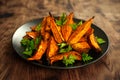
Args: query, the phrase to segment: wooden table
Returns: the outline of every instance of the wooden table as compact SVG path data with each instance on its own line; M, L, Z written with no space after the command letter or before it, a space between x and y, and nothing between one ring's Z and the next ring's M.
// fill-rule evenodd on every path
M0 0L0 80L120 80L120 60L119 62L120 56L120 0L69 0ZM16 30L18 28L23 24L27 22L28 21L45 16L47 16L49 11L53 13L52 14L56 16L60 15L64 12L68 14L71 12L74 12L74 16L75 18L84 19L88 19L93 16L95 16L95 19L93 23L97 25L102 29L105 31L108 36L110 41L110 45L108 53L101 59L95 63L92 64L85 67L74 69L64 70L50 69L36 66L28 63L22 59L17 54L14 50L11 42L12 36Z

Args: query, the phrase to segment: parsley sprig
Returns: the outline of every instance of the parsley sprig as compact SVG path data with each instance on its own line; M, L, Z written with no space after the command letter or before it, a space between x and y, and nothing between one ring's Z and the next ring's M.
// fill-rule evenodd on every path
M82 58L83 62L86 62L92 60L93 58L86 53L82 53Z
M66 19L66 14L64 13L63 12L62 17L61 15L59 20L56 19L56 24L59 26L61 26L65 24L67 20Z
M35 50L36 50L39 43L40 43L41 37L37 37L34 41L34 39L30 39L24 38L21 40L21 44L24 48L25 49L22 54L23 54L27 56L32 56L32 54L34 51Z
M63 61L62 61L66 66L73 65L74 62L75 64L76 57L72 55L67 56L69 57L64 56Z
M66 43L60 43L59 45L58 43L59 49L59 53L61 53L68 52L72 50L72 47Z
M76 30L78 26L82 25L82 21L78 22L80 23L74 23L69 25L71 26L73 30Z
M38 31L36 32L40 31L42 26L41 27L41 23L37 25L35 29L35 31Z
M106 42L105 40L96 36L97 37L95 37L98 43L98 44L102 44Z

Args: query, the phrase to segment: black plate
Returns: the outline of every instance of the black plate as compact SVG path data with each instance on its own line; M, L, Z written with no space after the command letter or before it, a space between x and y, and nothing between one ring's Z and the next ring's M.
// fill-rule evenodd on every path
M104 39L104 40L107 42L99 46L102 48L102 52L98 54L99 53L94 53L92 50L89 54L93 57L93 60L89 62L85 63L81 61L82 62L78 61L77 63L77 60L73 66L64 67L66 66L64 65L60 62L56 62L56 63L52 65L48 65L46 61L43 60L43 63L42 63L35 61L29 61L29 62L39 66L50 68L59 69L66 69L77 68L82 67L88 65L97 61L104 56L107 52L109 45L109 41L107 36L104 31L100 29L100 28L93 24L92 23L92 28L94 28L95 37L96 36L97 36ZM13 36L12 41L13 47L19 56L26 60L26 59L23 54L20 54L23 52L23 48L21 46L20 42L25 34L26 34L26 31L30 31L30 27L33 26L34 26L38 24L42 21L43 18L39 19L36 19L28 22L23 25L17 29ZM74 18L75 23L76 22L78 22L81 20L77 19ZM83 22L85 21L83 20L82 20Z

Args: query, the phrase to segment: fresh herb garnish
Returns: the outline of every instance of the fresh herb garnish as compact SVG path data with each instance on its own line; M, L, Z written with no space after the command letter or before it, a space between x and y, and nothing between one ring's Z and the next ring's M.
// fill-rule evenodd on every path
M67 46L67 43L63 43L65 42L58 44L59 48L63 48L63 47Z
M69 25L71 26L73 30L76 30L78 26L82 25L82 21L78 22L80 23L74 23Z
M69 57L64 56L63 61L62 61L66 66L70 65L74 65L72 64L75 63L76 57L72 55L67 56Z
M105 40L96 36L97 37L95 37L98 43L98 44L102 44L106 42Z
M93 59L93 58L86 53L82 53L82 58L83 62L86 62Z
M21 40L21 44L25 49L23 53L24 54L28 56L31 56L33 51L35 48L34 44L34 40L33 39L29 40L29 39L24 38Z
M66 14L64 13L63 12L62 17L61 15L59 20L56 20L56 24L59 26L61 26L65 24L66 22Z
M35 41L35 47L37 50L37 47L39 44L42 38L42 36L40 36L36 38Z
M79 26L82 25L83 21L82 23L82 19L77 25Z
M36 49L37 49L38 44L40 43L41 37L36 38L34 41L34 39L30 39L24 38L21 40L21 44L24 48L25 49L23 53L24 54L28 56L32 56L33 51Z
M21 40L21 44L23 47L27 47L30 42L30 40L26 38L24 38Z
M36 32L37 30L37 32L41 30L41 24L38 24L35 29Z
M59 45L58 43L59 49L59 53L61 53L68 52L72 50L72 47L66 43L60 43Z

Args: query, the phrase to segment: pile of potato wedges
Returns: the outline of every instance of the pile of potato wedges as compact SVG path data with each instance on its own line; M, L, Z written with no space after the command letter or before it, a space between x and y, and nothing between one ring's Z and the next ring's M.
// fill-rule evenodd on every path
M96 51L97 52L101 52L101 49L97 42L95 38L94 31L94 30L91 26L91 25L93 21L94 17L91 18L86 21L80 25L79 24L75 30L71 27L71 23L72 24L76 23L73 18L73 12L70 13L70 14L66 16L64 24L60 26L56 24L56 19L51 15L48 16L43 19L41 23L41 27L39 31L36 31L36 26L31 27L31 31L25 33L28 38L36 39L36 37L42 36L42 39L40 41L36 51L35 51L31 57L30 57L26 59L31 61L34 60L41 60L44 54L46 56L46 60L48 60L48 61L51 65L55 62L62 60L65 57L63 56L69 57L67 56L71 55L76 57L76 60L80 61L82 60L82 56L81 55L83 52L87 54L90 54L87 52L92 49ZM58 44L62 44L60 43L65 43L71 46L72 48L73 49L67 52L59 53L59 48ZM58 20L62 19L59 16Z

